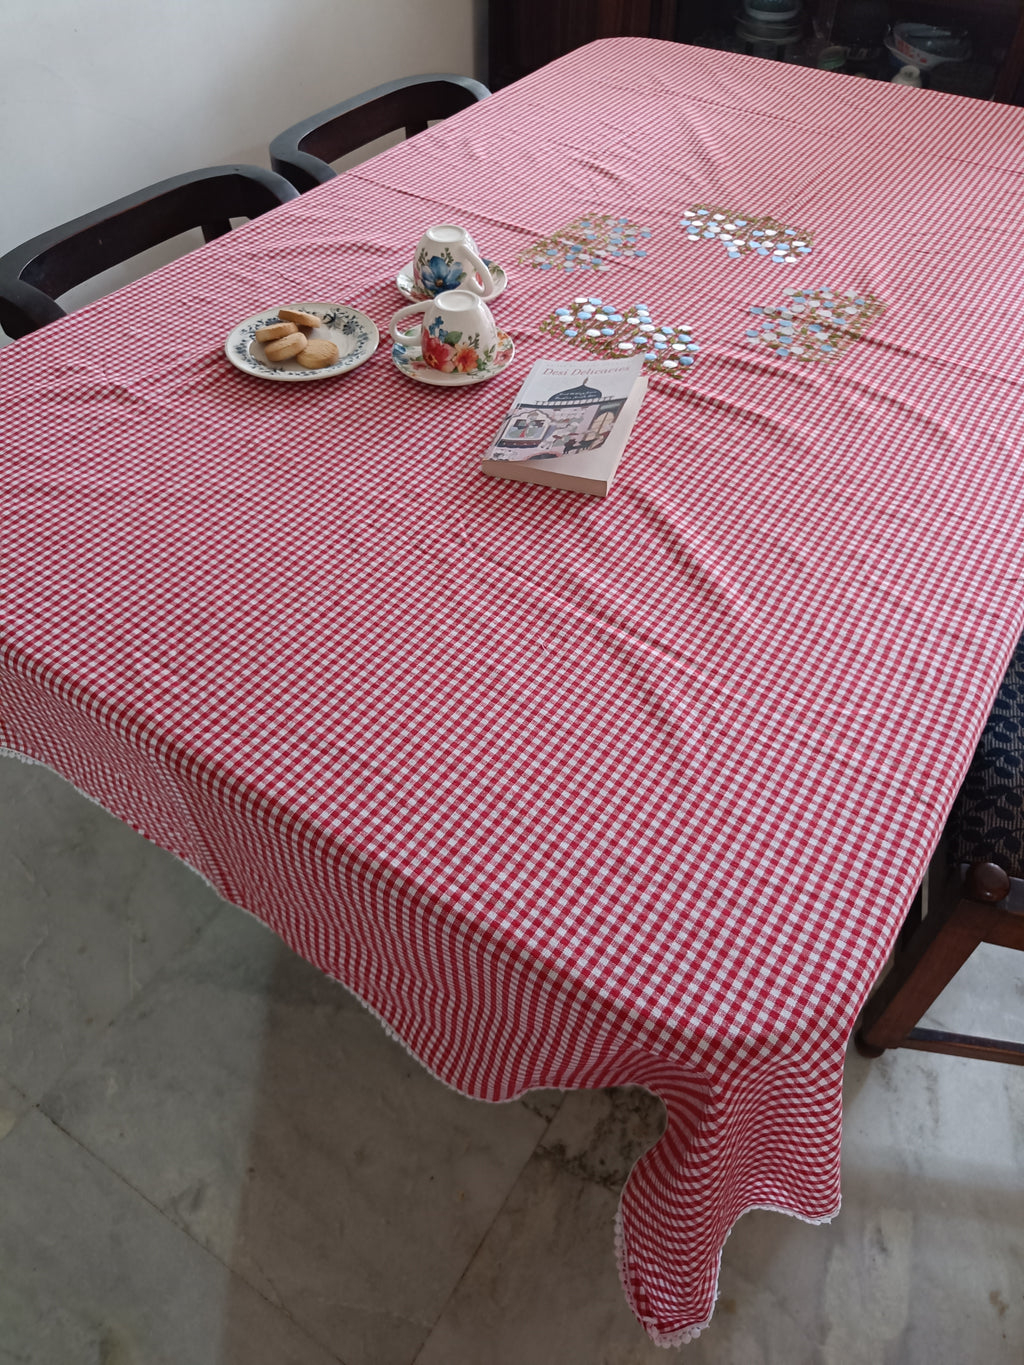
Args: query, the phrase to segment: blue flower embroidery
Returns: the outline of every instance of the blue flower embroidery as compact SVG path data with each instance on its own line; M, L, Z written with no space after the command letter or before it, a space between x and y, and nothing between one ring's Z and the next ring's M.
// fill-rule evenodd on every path
M462 281L464 273L460 265L455 262L448 264L439 256L435 256L428 259L423 271L423 287L435 295L445 290L457 288Z

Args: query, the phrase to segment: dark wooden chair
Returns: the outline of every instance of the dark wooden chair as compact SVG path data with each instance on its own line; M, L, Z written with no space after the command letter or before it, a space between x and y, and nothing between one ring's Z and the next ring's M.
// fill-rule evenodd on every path
M230 231L230 218L252 218L299 196L294 187L282 177L259 166L231 165L201 169L154 184L46 232L18 246L0 258L0 326L9 337L17 339L66 314L55 300L69 289L149 248L198 226L207 242Z
M489 96L487 87L471 78L447 74L430 74L405 78L382 84L306 119L276 136L270 144L271 167L303 192L333 178L336 173L328 163L398 128L404 128L407 138L425 130L429 120L443 119Z
M854 1040L858 1051L873 1058L888 1048L902 1047L1024 1065L1024 1043L966 1035L919 1027L917 1023L981 942L1024 950L1024 644L1018 644L968 773L951 812L940 849L928 875L928 908L922 917L920 896L898 941L891 968L865 1006Z

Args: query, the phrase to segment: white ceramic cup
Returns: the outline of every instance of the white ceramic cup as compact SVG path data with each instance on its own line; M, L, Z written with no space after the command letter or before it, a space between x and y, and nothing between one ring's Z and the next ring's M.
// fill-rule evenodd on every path
M437 297L402 307L392 317L389 330L394 341L409 348L419 345L424 363L437 370L449 373L471 373L492 362L497 349L498 335L496 323L486 303L478 296L465 290L442 291ZM403 331L398 324L418 314L422 316L418 325Z
M415 289L435 298L441 292L458 289L468 290L485 298L491 297L495 290L495 282L468 232L463 228L453 225L440 225L429 228L418 244L413 259L413 273Z

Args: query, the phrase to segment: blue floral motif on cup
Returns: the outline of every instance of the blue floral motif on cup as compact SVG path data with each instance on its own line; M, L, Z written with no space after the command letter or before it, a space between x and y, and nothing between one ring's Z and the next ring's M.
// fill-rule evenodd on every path
M417 262L418 283L424 291L434 296L446 290L458 288L464 277L464 271L459 263L451 259L446 260L436 255L426 260Z

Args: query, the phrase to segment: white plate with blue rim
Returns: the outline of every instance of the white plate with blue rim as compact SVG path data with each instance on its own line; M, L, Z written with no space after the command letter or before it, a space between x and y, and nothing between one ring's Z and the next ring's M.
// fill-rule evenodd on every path
M263 379L288 382L297 382L321 380L351 371L369 359L377 349L380 339L378 328L367 315L345 303L311 302L285 303L252 316L236 326L227 337L224 348L227 359L241 371ZM310 339L328 339L336 345L339 353L336 361L320 369L306 369L294 359L275 363L267 358L263 346L255 340L255 332L280 321L278 314L281 307L308 313L320 319L320 325L314 329L302 329Z

